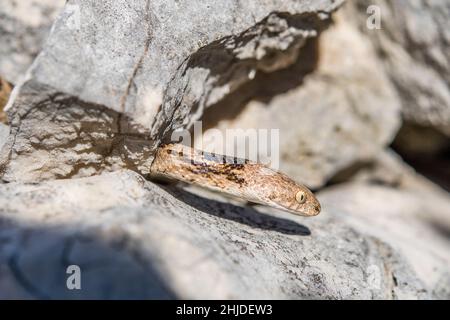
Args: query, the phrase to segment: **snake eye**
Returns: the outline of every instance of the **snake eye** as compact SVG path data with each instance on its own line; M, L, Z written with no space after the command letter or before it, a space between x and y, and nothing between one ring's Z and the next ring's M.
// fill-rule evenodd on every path
M306 200L306 193L303 191L299 191L296 195L296 201L301 204L303 204Z

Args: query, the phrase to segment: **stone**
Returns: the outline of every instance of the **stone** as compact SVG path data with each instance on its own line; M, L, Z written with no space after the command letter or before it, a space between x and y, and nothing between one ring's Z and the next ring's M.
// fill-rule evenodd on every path
M249 73L259 71L267 73L275 72L293 63L301 50L329 24L331 13L341 5L342 1L290 1L268 0L263 3L200 1L181 3L177 1L112 1L83 1L71 0L55 22L43 50L34 62L23 82L17 85L7 107L12 135L0 154L0 169L3 181L37 181L45 179L86 176L125 167L146 175L157 145L168 139L176 129L188 129L201 116L204 110L250 81Z
M324 31L318 39L303 50L293 66L275 73L255 75L253 86L246 85L238 93L229 95L225 100L205 111L203 119L205 128L220 129L223 133L230 129L280 129L279 137L280 170L310 187L319 188L326 184L328 180L341 170L354 163L374 159L384 147L392 142L401 124L401 103L395 89L386 75L371 42L347 21L339 11L333 15L334 24ZM205 141L210 141L215 131L209 130L201 138Z
M2 4L0 7L0 76L14 84L18 83L42 48L55 18L64 5L65 0L2 0Z
M449 299L450 255L450 198L448 193L422 176L415 173L413 169L404 164L396 154L391 151L382 153L375 162L369 166L360 168L358 172L351 177L347 177L347 183L343 183L327 188L319 193L319 199L325 208L335 218L364 234L372 236L387 242L395 249L403 253L406 259L429 290L434 293L435 298L444 299Z
M8 138L10 129L9 128L8 126L2 123L0 123L0 150L6 142L7 138Z
M0 293L2 298L109 298L264 299L391 299L399 298L423 299L432 296L402 256L382 239L364 234L342 223L325 201L325 210L319 217L311 219L295 216L262 206L242 207L222 201L204 198L183 189L157 185L144 179L133 171L120 171L86 178L56 180L34 184L10 183L0 185ZM80 266L81 290L67 290L67 267L73 265Z
M402 112L405 119L412 123L436 128L448 136L450 132L450 57L448 48L450 43L450 7L447 1L419 0L415 1L359 0L350 2L346 6L348 21L352 21L372 40L387 73L397 89L402 101ZM368 17L367 10L368 5L377 6L381 11L381 29L367 29L366 22Z
M426 67L430 48L440 55L442 39L436 43L426 40L435 25L444 26L440 13L424 20L411 13L426 1L386 5L387 11L401 17L384 22L392 37L386 46L384 28L376 37L365 30L367 2L348 3L344 9L339 9L343 1L320 0L240 2L216 1L119 1L69 0L54 24L42 51L15 87L7 106L8 126L0 123L0 298L58 299L155 299L409 299L450 298L450 230L450 195L411 168L389 147L401 124L416 124L446 134L445 96L442 92L445 64L431 63L424 79L437 81L425 84L406 72ZM189 129L200 118L208 128L280 128L281 170L316 190L323 209L318 217L304 218L183 184L158 184L145 179L156 148L182 129ZM412 38L402 42L404 24L426 21L423 33L424 54L411 50L408 41L416 42L422 31L413 26ZM444 150L446 141L434 139L434 143L422 142L419 149ZM81 290L69 286L78 269ZM15 61L15 54L0 55L0 67L4 61ZM425 15L438 8L438 2L428 3ZM410 107L406 104L413 96L419 100ZM431 100L424 108L421 98ZM409 92L408 84L420 92Z

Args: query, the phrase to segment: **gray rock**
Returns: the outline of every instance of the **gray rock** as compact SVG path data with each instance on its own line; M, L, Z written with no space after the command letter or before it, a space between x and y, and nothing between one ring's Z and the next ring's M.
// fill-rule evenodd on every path
M206 111L203 118L205 127L223 131L242 128L280 129L279 149L280 153L280 169L299 181L313 188L320 188L339 171L355 163L376 158L383 148L393 140L401 122L401 105L395 89L386 75L370 41L347 21L339 11L333 15L334 24L324 31L316 42L306 46L292 67L274 73L256 75L254 86L244 86L240 92L230 95L222 102ZM203 141L211 141L215 131L204 133ZM232 139L225 142L235 143Z
M2 123L0 123L0 150L6 142L7 139L9 135L10 128Z
M400 102L396 91L401 87L391 72L392 84L375 52L381 45L367 40L346 15L336 14L332 25L330 15L343 1L293 1L265 0L261 2L195 1L183 4L178 1L72 1L56 20L47 43L22 82L16 86L7 109L11 131L0 153L0 174L4 183L0 187L0 298L175 298L404 299L449 298L449 195L416 174L396 156L382 151L392 140L400 124ZM192 187L161 186L145 180L137 172L146 175L156 147L179 128L188 128L200 117L214 127L281 127L282 170L311 186L321 187L338 171L350 183L327 188L318 195L324 209L320 215L309 220L261 206L252 206ZM78 265L81 269L81 290L67 290L67 266ZM367 162L371 164L350 177L341 170ZM439 85L424 95L441 102ZM235 108L233 121L226 121L227 108ZM433 124L445 131L444 115ZM354 19L365 17L359 10Z
M343 223L347 224L362 233L381 239L403 254L418 276L424 283L430 292L434 292L434 298L448 299L450 260L450 199L449 194L405 166L398 157L390 153L381 155L376 165L372 165L370 169L363 169L353 177L354 182L337 185L320 192L319 198L326 211Z
M162 187L147 181L132 171L120 171L88 178L57 180L32 185L13 183L0 185L0 294L2 298L209 298L230 299L234 298L345 299L359 299L428 298L429 293L400 254L379 238L365 235L342 223L327 209L317 218L309 219L298 217L259 206L243 208L221 201L202 198L189 192L167 186ZM81 290L66 290L66 267L77 264L81 269Z
M0 7L0 76L12 83L17 83L24 74L42 48L51 26L57 14L62 8L65 2L64 0L2 0L2 4Z
M450 55L448 50L450 43L450 5L448 1L417 0L417 1L358 0L348 3L348 21L354 20L365 34L369 35L385 65L385 69L397 88L402 100L404 118L409 121L421 125L435 127L450 136ZM366 21L368 17L366 10L369 5L377 5L381 10L381 30L371 30L366 27Z
M29 71L26 80L17 86L7 110L11 128L11 137L0 155L1 169L5 181L34 181L49 178L82 176L123 167L131 168L146 175L155 148L177 128L187 128L202 115L203 110L250 81L249 71L273 72L292 63L309 39L316 37L330 22L329 16L343 1L291 1L267 0L263 2L201 1L182 3L175 1L135 1L131 4L127 1L74 1L69 2L55 23L45 47Z

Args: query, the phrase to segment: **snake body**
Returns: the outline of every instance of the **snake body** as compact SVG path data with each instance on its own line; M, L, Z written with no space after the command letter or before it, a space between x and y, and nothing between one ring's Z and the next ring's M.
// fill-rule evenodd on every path
M167 144L160 147L157 151L150 170L153 177L161 177L179 180L213 190L226 193L249 201L266 205L287 211L296 215L311 216L319 214L321 209L319 202L311 191L303 185L297 183L287 176L264 165L247 160L210 153L188 147L181 144Z

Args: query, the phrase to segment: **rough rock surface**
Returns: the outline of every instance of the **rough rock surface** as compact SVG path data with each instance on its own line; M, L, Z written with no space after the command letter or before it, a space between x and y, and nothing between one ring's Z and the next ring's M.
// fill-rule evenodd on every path
M207 1L186 2L141 0L137 1L73 1L69 2L55 23L45 47L29 71L25 81L15 88L8 109L12 133L0 159L4 180L34 181L49 178L81 176L121 167L127 167L146 174L156 146L169 137L175 129L187 127L202 115L203 110L251 80L248 73L258 71L273 72L293 63L296 57L309 40L316 37L330 22L330 15L343 1L289 1L267 0L263 2ZM74 8L78 10L80 19L75 21Z
M446 133L447 104L443 87L448 83L445 60L443 21L438 1L376 2L394 18L372 38L363 27L367 15L362 0L332 14L343 1L322 0L238 2L234 1L118 1L70 0L52 28L48 42L22 81L15 88L7 110L11 127L0 124L0 176L0 200L0 298L184 298L403 299L450 298L450 195L417 174L387 147L401 123L400 109L408 122L432 126ZM159 185L145 180L155 147L179 129L188 127L201 116L208 126L219 128L281 128L282 170L313 187L323 189L317 194L324 210L317 218L303 218L184 185ZM81 267L81 290L67 290L67 266L75 264ZM0 54L0 67L19 59L11 48L25 38L18 37L5 55ZM421 144L435 150L446 143L436 139ZM18 27L17 31L36 36L33 32ZM25 8L32 1L24 1L17 9ZM421 21L426 27L410 25ZM437 28L440 37L431 37Z
M449 51L450 41L450 5L448 1L419 0L415 1L402 0L398 1L378 0L359 0L357 1L349 1L346 5L348 12L347 16L349 21L354 20L359 24L360 30L371 38L385 66L385 70L392 80L401 96L404 116L407 120L421 125L435 127L450 136L450 55ZM371 30L366 27L367 14L366 10L369 5L377 5L381 10L381 30Z
M387 144L391 142L399 128L401 103L389 79L385 74L382 66L370 41L347 21L339 11L333 15L334 24L322 33L318 41L303 50L294 66L276 73L256 75L253 86L244 86L239 93L229 96L222 102L206 111L203 119L205 127L218 129L225 133L228 129L280 128L279 148L281 161L280 169L308 186L315 188L323 186L331 177L342 169L356 162L365 161L375 158ZM212 141L216 131L204 132L203 141Z
M87 178L56 180L32 185L13 183L0 185L0 292L3 298L249 298L304 298L335 299L426 298L432 296L401 256L381 239L365 235L342 223L327 209L315 219L302 218L260 207L240 207L214 200L202 198L182 190L154 185L132 171L120 171ZM66 290L66 267L75 263L81 267L81 290ZM323 204L328 207L325 195Z
M2 148L4 144L5 144L7 139L9 135L9 132L10 130L8 126L3 124L4 123L0 123L0 148Z
M0 76L14 84L18 82L42 48L51 26L58 13L65 4L65 0L2 0L0 8Z
M448 194L422 177L413 174L391 154L385 154L380 161L380 168L373 172L371 179L367 179L367 173L358 177L358 181L325 189L319 196L320 201L326 205L325 210L335 218L363 233L382 239L404 255L406 259L412 266L419 278L423 280L426 286L437 298L449 299L450 295L449 285L450 275L450 200ZM399 171L399 165L404 167ZM387 165L390 169L386 170Z

